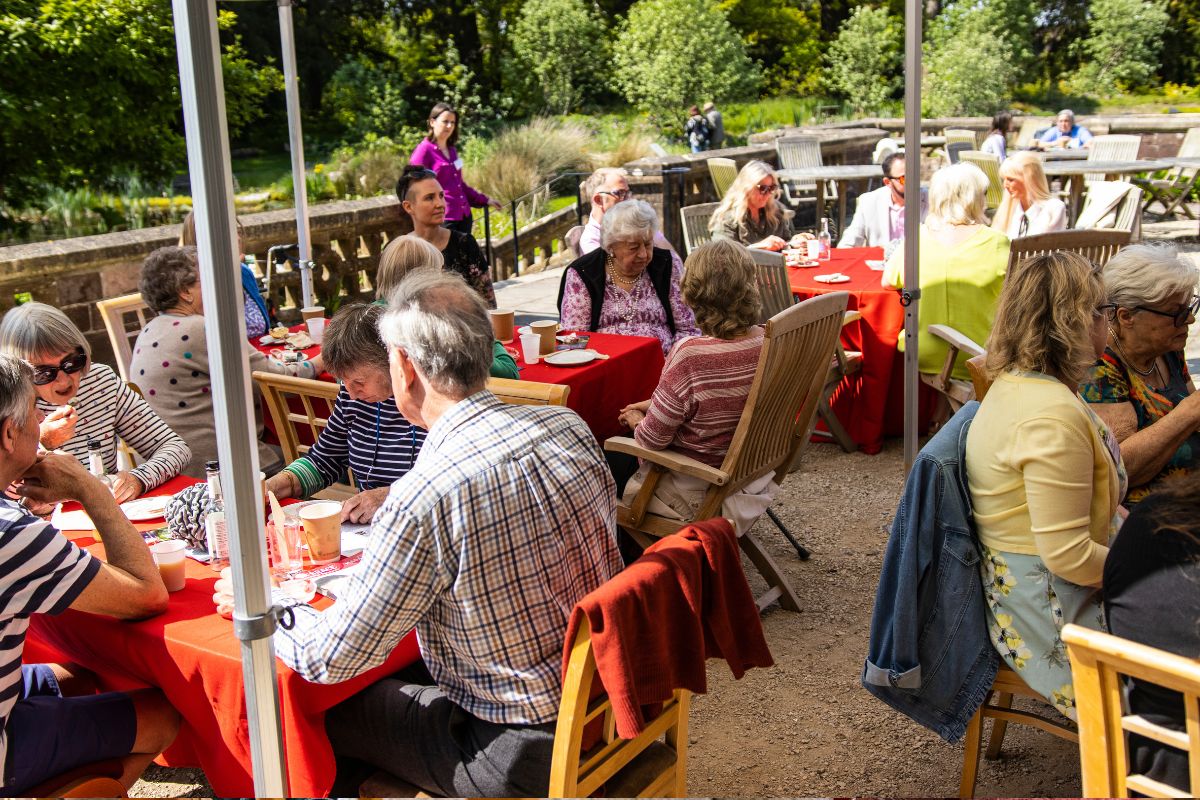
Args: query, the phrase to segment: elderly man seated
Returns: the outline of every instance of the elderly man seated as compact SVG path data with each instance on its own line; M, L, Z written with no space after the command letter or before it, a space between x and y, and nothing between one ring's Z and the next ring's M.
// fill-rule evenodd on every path
M75 457L65 454L38 454L39 421L31 366L19 359L0 355L0 480L10 496L0 499L0 665L0 793L13 797L81 766L105 760L121 759L123 785L131 787L153 758L172 742L178 729L178 714L157 690L95 694L92 678L73 666L21 663L25 636L32 614L58 614L69 608L127 619L151 616L167 609L167 592L145 542L121 510L108 487L90 474ZM78 499L93 522L106 551L107 563L76 546L51 525L30 513L25 505L53 503Z
M904 238L905 218L905 176L906 166L903 152L893 152L884 158L882 164L883 184L881 188L863 194L858 197L854 216L838 244L839 247L886 247ZM925 219L927 208L927 193L921 189L921 222Z
M329 711L326 725L340 768L335 794L354 793L363 767L383 769L414 786L444 796L546 796L560 693L563 644L569 613L579 600L621 570L615 539L615 488L598 445L583 420L567 408L505 405L484 388L492 357L492 331L485 303L457 275L418 269L395 289L379 328L389 353L393 396L402 415L429 432L414 469L396 482L375 517L362 563L336 604L323 613L281 597L278 602L295 605L296 625L273 635L279 657L309 681L338 683L382 663L404 636L416 627L426 672L412 669L379 682ZM218 610L230 610L229 580L218 583Z
M1058 114L1055 125L1040 136L1038 143L1041 148L1053 147L1077 149L1089 147L1093 136L1088 129L1076 123L1074 112L1070 109L1063 109Z
M591 209L588 220L579 239L579 250L581 255L589 253L601 247L601 224L606 211L618 203L632 198L627 177L628 173L622 168L604 167L596 170L583 184L583 193L590 199ZM655 231L654 246L668 250L672 255L673 260L682 270L682 262L672 246L660 231Z

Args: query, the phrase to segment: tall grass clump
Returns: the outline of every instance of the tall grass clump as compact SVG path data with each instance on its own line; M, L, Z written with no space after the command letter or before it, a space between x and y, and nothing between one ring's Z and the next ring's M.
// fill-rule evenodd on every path
M588 148L591 143L591 132L581 124L538 118L529 123L503 130L466 170L465 178L469 184L504 204L514 201L565 170L590 168Z

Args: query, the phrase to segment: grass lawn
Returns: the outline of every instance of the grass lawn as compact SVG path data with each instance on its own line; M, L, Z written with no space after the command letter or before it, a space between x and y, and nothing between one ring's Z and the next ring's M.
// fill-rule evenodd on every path
M281 178L289 176L291 172L291 163L290 154L282 152L249 157L232 159L232 171L238 183L240 192L249 192L264 191L269 188Z

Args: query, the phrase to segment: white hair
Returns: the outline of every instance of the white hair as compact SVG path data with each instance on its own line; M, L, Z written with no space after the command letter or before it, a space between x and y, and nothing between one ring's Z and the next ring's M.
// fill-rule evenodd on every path
M391 291L387 299L388 309L379 322L379 333L387 347L402 349L437 391L460 400L484 388L492 364L493 334L487 308L480 296L458 274L428 269L419 269L411 272Z
M601 223L601 245L607 251L612 243L624 241L632 241L651 242L658 229L658 217L652 206L644 200L628 200L614 206L606 212Z
M980 168L973 164L962 162L937 170L931 178L928 196L928 215L950 225L987 224L985 213L988 178Z
M1156 306L1177 295L1195 293L1199 275L1196 267L1180 256L1175 246L1165 243L1150 244L1144 243L1127 246L1109 260L1103 268L1103 276L1108 302L1118 306L1131 309L1138 306Z
M10 355L0 355L0 424L5 420L12 420L15 425L23 428L28 422L32 409L31 398L35 391L32 381L32 369L26 361Z
M586 180L583 186L583 192L587 201L591 202L596 194L613 178L624 178L628 176L628 172L624 169L619 167L601 167L594 171Z
M1070 108L1060 110L1056 116L1056 120L1063 117L1067 117L1073 124L1075 120L1075 113Z

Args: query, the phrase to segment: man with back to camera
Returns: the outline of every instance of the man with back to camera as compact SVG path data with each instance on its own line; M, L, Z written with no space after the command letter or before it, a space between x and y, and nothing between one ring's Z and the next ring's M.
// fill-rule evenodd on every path
M174 741L180 717L157 689L95 694L91 676L73 665L21 664L26 633L32 613L57 614L69 609L135 620L164 612L169 596L143 538L120 510L109 488L91 474L71 455L38 452L40 414L36 409L32 367L18 359L0 355L0 479L11 495L0 499L0 728L0 771L3 794L16 795L78 767L110 759L121 759L121 783L130 788L153 758ZM92 520L105 547L107 563L76 546L50 524L26 510L26 502L46 504L78 499Z
M904 239L905 215L905 163L903 151L889 154L882 162L883 184L881 188L863 194L858 197L854 216L839 242L838 247L887 247L892 243ZM927 209L927 199L925 190L921 188L921 220L924 221Z

